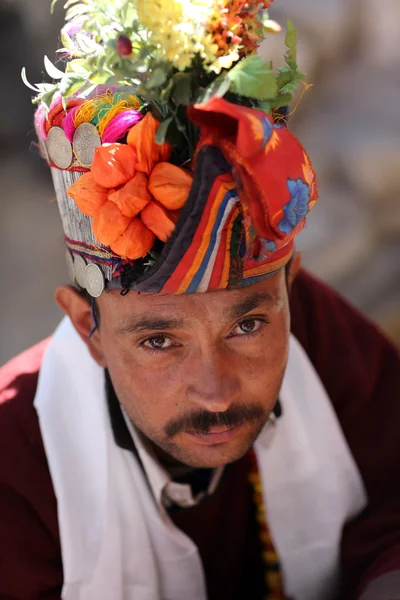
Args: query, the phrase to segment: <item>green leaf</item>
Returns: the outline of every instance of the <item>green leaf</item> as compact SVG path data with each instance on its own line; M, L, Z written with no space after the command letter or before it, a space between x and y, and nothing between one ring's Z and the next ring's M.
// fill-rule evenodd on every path
M91 84L98 85L103 84L107 81L108 77L107 73L103 72L104 73L95 72L93 73L89 73L87 79L88 81L89 79Z
M117 76L108 77L104 83L105 85L109 86L118 85L122 85L126 84L121 78L119 75L115 75Z
M64 31L62 29L61 34L61 41L64 47L70 52L74 54L76 53L76 46L74 42L70 36Z
M297 60L297 53L296 49L297 41L297 31L292 21L288 20L287 22L287 26L285 40L285 45L287 46L288 50L286 57L287 61L293 61L295 64Z
M295 81L294 80L288 83L280 89L280 92L283 94L291 94L295 93L297 86Z
M77 45L81 51L85 54L91 54L95 52L98 48L98 44L92 39L88 35L78 32L75 37Z
M287 58L287 56L286 55L285 59L289 69L293 72L296 72L298 68L297 63L294 61Z
M147 58L153 53L156 48L154 45L153 45L146 44L141 47L138 55L138 59L141 61Z
M55 86L50 90L41 95L40 98L41 102L43 102L46 106L49 109L52 102L54 96L58 88Z
M66 14L66 18L67 22L72 20L78 16L87 15L88 13L88 7L84 5L80 4L77 4L69 9Z
M237 64L226 74L231 82L231 86L230 90L234 93L247 97L256 98L262 100L267 100L274 97L277 93L278 89L274 73L266 62L260 56L252 55Z
M292 100L292 95L290 94L279 94L276 99L273 105L273 108L279 108L283 106L287 106Z
M191 74L187 73L177 73L173 78L173 89L171 94L171 98L174 102L176 106L182 105L187 106L191 104L192 98L192 79Z
M166 86L162 91L160 95L161 98L163 102L168 103L169 100L171 95L174 84L174 82L173 78L170 78Z
M167 78L167 75L165 71L162 67L156 67L151 73L149 78L145 84L145 87L150 90L156 87L159 87L164 84Z
M53 79L57 80L61 79L64 75L64 73L60 70L51 62L47 56L45 56L44 59L44 64L47 74Z
M37 93L40 91L39 88L31 84L30 83L27 78L26 72L26 68L24 67L23 66L21 73L21 77L24 84L30 89L36 92Z
M84 98L88 98L96 88L98 84L94 84L89 86L80 92L80 97Z
M66 97L70 96L77 91L83 86L87 79L80 74L70 73L71 74L66 74L63 78L60 83L60 91L62 96Z
M90 72L85 68L87 63L88 62L84 59L74 59L76 60L69 61L66 66L66 73L74 73L82 75L83 77L87 77L88 76Z
M262 111L266 113L267 114L271 114L273 106L272 101L262 101L258 104L257 109Z
M213 97L217 97L222 98L230 90L231 86L231 81L227 75L222 75L218 77L197 97L196 102L203 103L201 102L206 102Z
M41 94L49 91L56 87L58 87L53 84L45 83L39 83L41 84L37 84L37 87Z
M279 90L289 83L293 80L293 74L289 67L281 67L277 69L278 73L277 77L276 75L276 79L277 85Z
M63 8L66 10L70 8L72 6L81 2L81 0L67 0L67 2L65 3ZM54 0L56 1L58 0Z
M161 122L157 130L155 138L156 143L162 145L165 141L167 136L167 132L170 125L173 120L173 117L169 117Z
M97 64L97 69L100 75L106 72L109 73L107 69L106 71L106 65L107 57L104 55L100 57Z

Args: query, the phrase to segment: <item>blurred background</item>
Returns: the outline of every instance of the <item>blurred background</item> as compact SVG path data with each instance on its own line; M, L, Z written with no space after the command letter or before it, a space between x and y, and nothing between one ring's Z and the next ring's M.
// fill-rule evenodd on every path
M299 63L313 87L307 91L291 120L291 126L310 154L320 182L320 200L297 244L303 252L305 266L331 284L380 324L391 337L400 343L400 48L399 38L400 0L385 0L384 6L378 6L375 0L276 0L270 11L271 16L283 25L287 19L293 20L299 31ZM30 345L49 335L62 316L53 299L54 287L67 281L63 247L63 237L48 170L33 144L31 93L21 82L20 71L25 65L31 82L43 81L43 54L53 59L64 14L61 0L52 18L49 12L50 0L0 0L0 218L0 364ZM284 50L284 35L280 34L264 42L260 52L266 57L274 57L277 67L281 63Z

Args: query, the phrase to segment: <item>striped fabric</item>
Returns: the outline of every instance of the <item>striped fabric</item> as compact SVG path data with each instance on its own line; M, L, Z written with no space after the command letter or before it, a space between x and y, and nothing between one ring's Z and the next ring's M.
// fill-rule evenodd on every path
M232 104L220 98L214 98L207 103L189 108L189 114L200 130L201 135L194 161L195 165L193 181L187 200L180 212L174 231L161 250L158 242L156 260L148 257L134 261L128 261L97 241L92 230L92 220L82 213L66 191L79 174L53 168L52 172L65 233L65 241L72 258L79 254L86 262L94 262L102 269L108 289L133 289L139 292L165 294L199 293L208 291L249 286L275 273L287 264L293 254L295 237L304 226L307 214L317 200L317 186L310 160L297 139L284 127L275 123L264 112Z
M226 288L230 271L230 246L234 221L239 215L238 204L239 200L234 182L221 184L218 189L213 190L213 196L207 204L207 208L202 217L192 243L178 266L179 275L182 279L180 285L172 292L167 282L162 291L166 293L185 293L204 292L208 289Z

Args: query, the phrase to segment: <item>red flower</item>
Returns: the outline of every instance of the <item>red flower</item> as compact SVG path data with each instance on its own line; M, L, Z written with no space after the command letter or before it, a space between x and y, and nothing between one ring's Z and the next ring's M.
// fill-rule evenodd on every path
M131 40L130 39L127 35L123 34L121 34L116 41L116 49L118 53L122 56L130 56L132 53L132 49L133 49Z

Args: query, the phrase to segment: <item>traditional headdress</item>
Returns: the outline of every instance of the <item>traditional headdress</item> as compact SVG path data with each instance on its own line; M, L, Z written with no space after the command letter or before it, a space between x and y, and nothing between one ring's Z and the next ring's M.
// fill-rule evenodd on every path
M296 32L290 21L287 25L285 66L276 70L255 53L265 33L281 29L267 15L269 0L86 0L67 0L67 24L60 35L64 46L57 54L66 62L65 73L45 58L46 71L57 83L32 86L38 94L35 124L41 152L50 165L65 234L66 254L72 280L96 298L107 288L169 294L201 292L249 285L277 271L291 259L296 234L304 227L306 215L317 199L315 177L308 155L287 127L284 110L303 75L296 65Z

